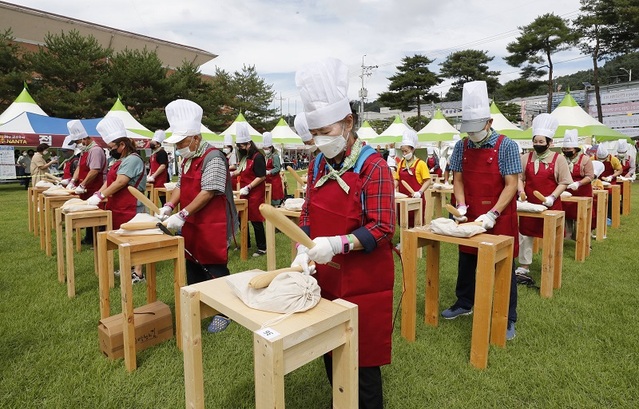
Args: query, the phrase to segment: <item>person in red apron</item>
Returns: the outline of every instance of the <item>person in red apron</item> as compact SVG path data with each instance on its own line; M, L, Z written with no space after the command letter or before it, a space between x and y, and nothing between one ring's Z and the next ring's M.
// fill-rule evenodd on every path
M604 170L600 177L601 180L613 184L617 184L616 178L622 174L623 170L621 163L617 157L613 155L609 154L609 152L603 143L599 143L596 153L596 159L604 164Z
M81 199L86 200L101 188L106 178L107 164L106 154L102 148L93 141L88 135L82 123L78 120L71 120L67 124L71 139L81 150L80 156L77 167L67 188L74 189ZM89 245L93 245L93 228L87 227L85 233L85 237L82 242Z
M322 297L329 299L341 298L359 305L359 408L383 408L383 400L381 366L391 363L391 344L394 265L391 242L395 229L394 188L392 174L384 158L369 146L364 146L353 130L354 121L347 95L348 72L341 60L329 59L307 66L296 74L296 82L306 109L306 119L320 153L313 160L309 167L306 199L301 212L300 225L316 244L311 250L299 244L297 258L292 262L310 272L308 260L316 262L316 277L322 291ZM326 354L324 360L329 381L332 375L332 359ZM321 81L328 79L328 84Z
M72 136L68 135L63 142L61 149L62 149L62 153L63 161L59 164L62 166L63 172L62 179L60 183L63 186L68 186L78 165L79 161L79 155L75 155L76 144L72 140Z
M273 146L272 139L272 134L266 131L263 135L263 150L265 155L266 165L266 178L265 182L271 184L271 206L278 206L284 201L284 189L281 174L280 176L281 166L280 156Z
M237 157L234 151L233 146L233 137L230 133L226 135L224 135L224 146L222 150L227 160L229 170L232 176L237 168ZM234 189L237 187L239 179L239 175L231 178L231 184ZM239 188L236 189L239 190Z
M228 247L239 225L226 158L222 152L203 141L200 133L203 110L198 104L188 100L179 99L168 104L165 109L167 118L173 132L165 142L175 144L176 152L183 158L179 178L170 198L160 210L160 218L167 218L167 228L181 231L186 252L187 283L192 284L229 275L228 262ZM223 315L215 315L207 330L213 333L223 331L231 321ZM179 203L181 209L178 213L172 214Z
M428 188L431 183L430 175L428 167L424 161L415 156L415 148L418 142L417 135L414 131L408 129L404 131L400 148L403 156L394 175L396 190L411 197L420 198L422 202L422 214L425 214L425 204L424 193ZM409 212L408 226L411 228L415 226L414 219L414 211ZM404 181L413 189L412 194L405 185Z
M567 186L567 190L574 196L581 197L593 197L592 184L592 180L594 180L594 172L592 162L588 156L582 153L578 143L578 133L577 129L570 129L565 131L562 149L562 152L566 159L573 182ZM562 202L563 210L565 211L566 225L566 236L573 237L576 229L575 222L577 218L577 203L566 202ZM596 198L593 198L592 215L592 229L596 229Z
M150 158L150 166L149 175L147 178L147 182L153 184L154 187L164 187L164 184L170 181L168 170L168 157L167 153L162 146L162 144L166 137L164 130L156 130L152 139L149 145L152 151ZM160 200L163 205L166 201L166 196L160 196Z
M633 150L632 154L629 154L629 145L625 139L619 139L617 143L617 152L616 157L620 162L622 169L621 176L628 178L633 178L635 174L636 166L635 152Z
M439 157L437 156L433 147L427 147L427 158L426 163L430 173L432 176L436 176L438 178L442 177L443 170L441 168L439 162Z
M534 151L521 156L523 171L519 183L519 192L525 193L519 197L534 204L543 204L547 209L558 210L563 210L560 194L573 182L571 177L567 162L557 153L550 150L554 134L558 126L558 121L550 114L544 113L537 116L533 121L533 145ZM526 282L532 281L529 268L532 262L533 250L533 237L543 237L543 218L520 217L519 226L519 258L520 267L515 271L519 281ZM543 202L534 195L535 190L539 192L546 198Z
M252 257L258 257L266 254L266 240L264 228L264 219L259 210L259 206L265 201L266 162L264 157L257 148L255 144L251 139L247 123L243 122L236 123L236 144L240 160L238 165L238 169L234 172L239 176L240 192L240 197L244 199L248 199L248 220L252 223L257 249ZM250 247L250 234L247 234L249 243Z
M456 205L461 216L455 217L458 222L465 222L469 220L480 221L489 234L510 236L515 238L513 258L517 252L518 220L516 206L516 194L519 175L522 169L517 144L503 135L499 134L491 128L492 122L486 84L483 80L464 83L462 101L462 119L461 132L468 132L468 137L456 143L449 161L449 167L453 174L453 189ZM443 318L450 319L472 314L475 294L476 272L478 260L477 249L460 246L459 253L455 303L441 313ZM517 289L513 265L511 269L510 297L506 338L510 340L516 336L515 325L517 318Z

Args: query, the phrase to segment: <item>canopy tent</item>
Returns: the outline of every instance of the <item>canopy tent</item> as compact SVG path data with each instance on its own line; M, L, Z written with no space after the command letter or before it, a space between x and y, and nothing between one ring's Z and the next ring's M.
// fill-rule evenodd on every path
M33 99L25 87L14 101L0 116L0 124L6 123L15 118L24 112L30 112L44 116L48 116Z
M203 140L209 142L213 146L220 148L224 146L224 141L223 136L219 135L215 133L201 123L200 132ZM172 134L171 126L165 130L167 137Z
M225 130L221 133L222 137L225 135L232 135L235 140L236 133L236 124L239 122L247 122L249 130L249 133L253 142L257 144L261 144L263 140L262 135L249 124L244 117L242 113L240 113L232 124Z
M402 120L398 114L392 124L377 137L368 141L367 143L372 146L384 144L391 144L400 143L403 135L403 131L410 129Z
M273 145L282 145L283 148L290 149L302 148L304 145L302 141L300 136L292 130L284 119L281 118L271 132L273 140Z
M116 117L122 120L124 124L125 128L137 134L149 137L153 136L154 132L145 127L140 123L131 115L118 97L116 101L110 110L104 117Z
M379 136L377 132L371 127L370 123L366 120L365 120L357 131L357 133L358 137L366 141L369 141Z
M23 112L19 116L4 124L0 125L0 145L27 146L36 146L42 143L46 143L53 147L61 148L64 139L68 134L67 124L70 119L50 117L29 112ZM103 146L105 145L96 129L96 125L104 118L80 119L89 136L96 138L96 142ZM139 134L127 130L127 135L136 141L139 148L143 146L149 138Z
M439 108L438 108L430 122L417 132L418 140L420 142L431 142L452 141L454 135L458 135L461 133L447 121Z
M493 100L490 107L491 118L493 119L492 128L501 134L503 134L512 139L532 139L531 132L521 129L509 121L501 112Z

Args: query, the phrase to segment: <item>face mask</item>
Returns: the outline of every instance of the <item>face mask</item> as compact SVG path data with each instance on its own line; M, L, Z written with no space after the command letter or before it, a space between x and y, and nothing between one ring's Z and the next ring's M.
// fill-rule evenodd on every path
M617 156L621 159L625 158L626 154L627 153L618 153L618 155Z
M413 157L413 153L411 152L408 153L403 155L403 158L408 161L410 161Z
M49 151L48 153L48 150L46 150L42 152L42 155L48 155Z
M231 149L229 148L223 148L223 152L226 154L229 154L231 151Z
M343 152L346 146L346 140L343 134L344 128L343 124L342 130L342 134L337 136L325 135L317 135L313 138L316 146L327 158L331 159Z
M184 148L176 150L176 154L184 158L184 159L188 159L194 156L195 152L190 150L190 147L194 139L193 139L189 145Z
M488 131L484 129L483 130L476 132L469 132L467 133L470 140L474 142L479 142L485 139L488 133Z
M112 157L117 160L118 159L120 159L121 155L122 154L117 151L117 148L114 148L109 151L111 157Z
M544 152L548 149L548 145L533 145L533 147L536 153L539 154L543 153Z
M268 155L269 154L271 153L271 149L264 149L264 153Z
M313 153L317 150L317 146L315 145L307 145L307 150L308 148L309 153Z
M563 154L568 158L572 158L574 156L575 152L571 151L563 151Z

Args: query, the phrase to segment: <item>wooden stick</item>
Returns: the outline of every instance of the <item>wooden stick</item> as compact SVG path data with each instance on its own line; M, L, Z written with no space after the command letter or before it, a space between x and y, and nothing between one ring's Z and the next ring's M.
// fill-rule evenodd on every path
M292 271L301 273L303 271L301 266L294 266L265 272L265 273L258 275L251 279L248 284L250 288L259 289L268 287L273 280L278 275L283 273Z
M286 216L268 204L264 203L259 206L260 213L278 229L288 237L293 240L305 246L310 249L315 246L315 243L310 239L302 229Z
M145 194L141 192L136 188L132 186L128 186L128 188L129 192L147 207L148 209L152 210L155 214L159 214L160 210Z
M450 204L446 204L445 207L447 211L451 214L456 217L460 217L462 216L458 209L454 207L454 206Z
M293 176L297 181L299 183L302 185L306 184L305 183L303 179L300 176L291 166L287 166L287 169Z
M121 224L120 228L124 229L125 230L141 230L157 228L157 226L158 222L129 222ZM162 222L162 224L166 226L166 222Z
M522 202L526 200L527 199L526 195L524 191L522 191L519 196L520 201L522 201Z
M411 195L415 193L414 189L409 185L407 181L403 180L401 180L402 183L404 187L408 190Z
M536 190L534 190L533 193L534 196L543 203L544 202L546 201L546 197L543 194Z
M62 179L56 176L49 173L46 173L43 175L57 182L60 182Z

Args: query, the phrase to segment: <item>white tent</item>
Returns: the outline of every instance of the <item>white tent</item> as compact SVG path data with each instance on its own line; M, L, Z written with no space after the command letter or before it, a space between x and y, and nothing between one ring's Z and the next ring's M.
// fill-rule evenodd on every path
M393 144L400 143L405 130L412 129L405 124L402 120L398 114L393 123L376 138L369 140L367 143L374 147L377 145Z
M292 130L283 118L281 118L271 132L274 145L280 145L284 148L289 149L303 148L304 146L300 136Z
M364 140L369 141L379 136L375 130L373 129L368 121L364 121L361 126L357 131L357 135Z
M519 130L519 128L508 120L501 112L498 108L495 102L491 102L490 111L492 119L493 119L492 128L499 132L505 130Z
M19 95L14 101L0 116L0 124L4 124L17 117L24 112L29 112L44 116L48 116L35 102L25 87Z
M236 133L236 124L239 122L247 122L250 136L254 143L261 145L262 141L262 135L249 124L241 113L237 117L235 121L225 130L219 135L223 135L222 136L231 134L235 139Z
M442 141L452 141L454 136L461 133L447 121L440 109L437 109L431 121L420 130L417 133L419 146L435 146Z

